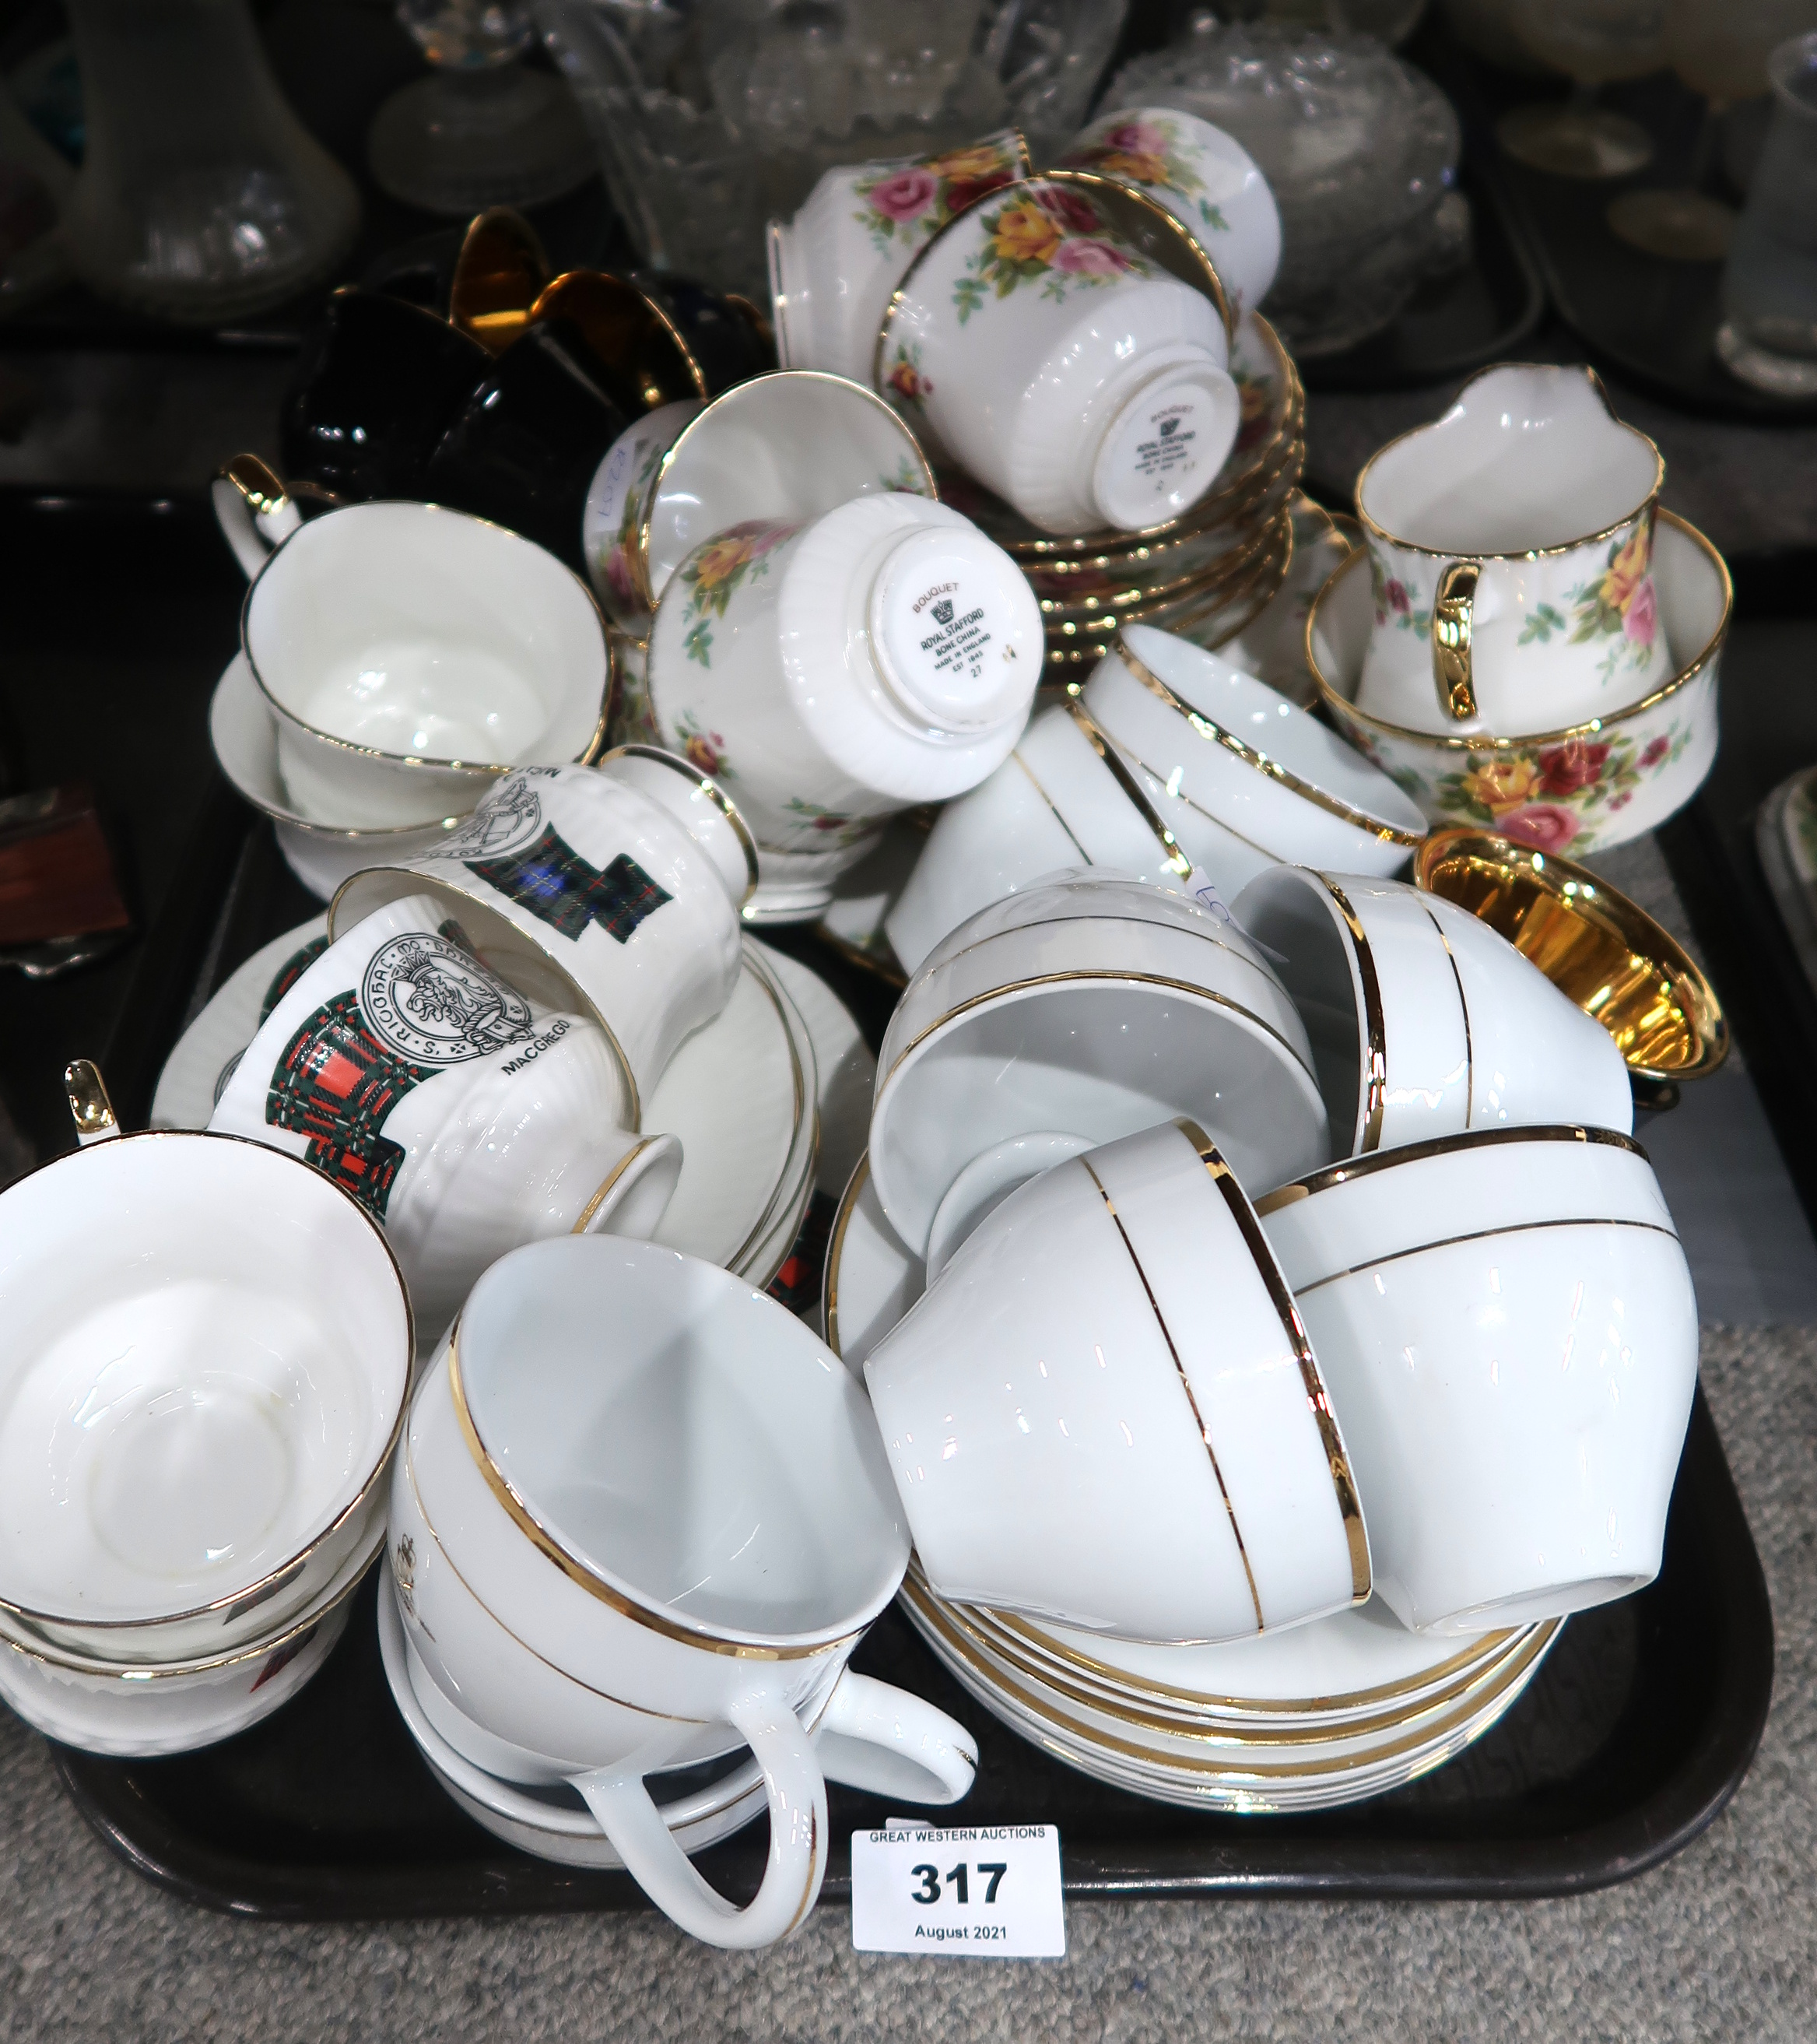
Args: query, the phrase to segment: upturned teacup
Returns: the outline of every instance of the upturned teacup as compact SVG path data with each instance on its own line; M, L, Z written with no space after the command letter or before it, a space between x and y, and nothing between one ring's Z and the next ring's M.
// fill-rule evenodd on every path
M573 1779L640 1886L684 1928L712 1943L748 1950L789 1935L814 1905L831 1844L823 1776L805 1722L901 1581L909 1539L874 1419L859 1386L795 1317L727 1272L647 1243L573 1240L539 1244L501 1261L481 1280L415 1401L393 1494L393 1562L408 1634L432 1679L489 1731ZM742 1743L749 1745L769 1788L772 1842L762 1885L745 1908L728 1903L692 1871L650 1798L645 1774ZM970 1742L942 1718L956 1754ZM906 1696L903 1709L940 1716Z
M769 230L769 279L779 356L784 367L827 371L864 383L869 378L876 336L892 292L914 255L956 216L999 188L1028 176L1033 166L1023 136L1012 129L930 158L843 165L826 171L792 221L771 222Z
M673 1135L642 1136L627 1124L630 1088L608 1039L590 1019L535 1005L484 966L438 901L421 894L393 901L349 930L310 964L272 1009L222 1090L209 1127L279 1147L325 1172L385 1223L426 1339L439 1333L485 1268L522 1243L569 1232L648 1235L657 1224L680 1171L681 1147Z
M864 1370L922 1570L943 1597L1022 1611L1123 1637L1184 1642L1236 1639L1362 1603L1370 1593L1369 1549L1342 1439L1309 1341L1253 1210L1216 1147L1190 1122L1165 1123L1059 1163L1014 1191L976 1226L903 1321L872 1350Z
M878 340L871 379L918 429L924 425L958 463L1041 531L1059 534L1154 528L1186 512L1211 486L1240 429L1241 399L1230 375L1227 309L1214 271L1176 218L1144 195L1089 172L1058 171L1009 186L958 216L926 245L903 276Z
M1593 371L1547 365L1502 365L1470 379L1443 418L1393 440L1363 467L1355 498L1370 558L1375 618L1356 701L1361 712L1414 731L1517 736L1581 724L1632 705L1673 672L1651 575L1654 517L1665 466L1652 440L1616 419Z
M765 851L817 854L864 846L882 818L903 808L961 793L1000 765L1021 733L1040 674L1044 644L1039 605L1014 562L966 518L918 494L891 492L853 500L806 524L757 521L719 533L689 555L665 590L650 635L645 674L649 707L661 743L724 784Z
M1062 166L1096 172L1145 193L1173 213L1211 258L1236 317L1260 305L1279 267L1282 240L1278 209L1262 171L1248 154L1229 134L1196 116L1174 108L1140 108L1102 113L1080 133L1060 160Z
M1466 1634L1558 1616L1630 1593L1658 1573L1669 1500L1696 1384L1699 1320L1685 1255L1644 1151L1614 1131L1535 1126L1463 1135L1347 1161L1263 1197L1257 1208L1320 1359L1367 1512L1377 1589L1405 1625Z

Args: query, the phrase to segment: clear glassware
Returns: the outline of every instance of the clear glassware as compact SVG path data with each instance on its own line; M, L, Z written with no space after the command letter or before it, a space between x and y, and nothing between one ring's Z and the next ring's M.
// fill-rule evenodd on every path
M358 195L349 175L303 127L279 91L245 0L66 0L83 88L86 128L85 158L63 216L66 242L76 275L98 294L155 316L198 325L246 317L282 302L328 274L353 243L359 221Z
M1531 55L1572 78L1574 90L1567 102L1526 105L1510 110L1497 125L1497 139L1502 149L1520 162L1555 175L1589 179L1620 177L1643 167L1653 155L1652 140L1641 124L1596 104L1597 90L1609 83L1647 75L1664 67L1663 35L1667 0L1511 0L1508 19L1520 42Z
M1656 257L1669 260L1718 260L1727 253L1738 217L1734 208L1705 190L1719 147L1721 117L1729 106L1766 90L1768 64L1774 51L1784 40L1817 27L1817 0L1668 0L1663 40L1666 58L1683 83L1708 101L1687 182L1682 187L1645 189L1621 194L1608 209L1608 224L1618 236Z
M592 175L597 166L588 133L571 94L558 79L519 63L535 35L526 0L397 0L397 13L434 67L432 74L394 92L378 110L368 137L368 158L375 181L391 195L434 213L469 215L494 205L535 206L560 196Z
M1304 358L1338 352L1390 325L1424 278L1459 259L1467 248L1467 202L1451 188L1460 152L1459 125L1447 99L1430 80L1370 37L1301 33L1267 22L1228 26L1206 10L1193 18L1183 36L1163 51L1134 58L1115 75L1103 105L1176 108L1204 118L1235 137L1256 161L1271 188L1282 218L1282 264L1263 307L1294 353Z
M827 167L856 161L926 156L1017 125L1039 154L1058 149L1078 127L1121 28L1129 0L530 0L532 17L581 108L613 198L644 260L761 300L766 296L763 229L769 218L792 213Z
M1727 259L1722 286L1725 320L1716 336L1717 352L1735 375L1757 387L1787 396L1817 395L1817 33L1789 40L1773 53L1769 66L1774 98L1772 121Z

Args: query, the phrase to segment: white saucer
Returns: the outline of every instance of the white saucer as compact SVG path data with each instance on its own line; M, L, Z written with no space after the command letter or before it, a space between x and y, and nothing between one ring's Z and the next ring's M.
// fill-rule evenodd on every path
M863 1148L874 1065L853 1019L810 969L746 939L744 971L725 1012L683 1044L644 1108L645 1127L677 1134L684 1147L682 1174L657 1238L665 1245L735 1269L760 1288L768 1285L792 1251L816 1185L815 1157L823 1152L835 1166ZM318 917L267 944L228 978L177 1043L159 1078L151 1116L153 1128L202 1128L212 1114L218 1084L256 1032L274 977L326 929Z
M248 804L273 820L280 851L298 880L320 898L328 901L346 878L369 865L401 862L429 849L462 819L455 816L425 824L359 829L333 828L304 815L292 805L278 772L276 719L260 692L243 653L236 655L220 678L209 706L209 736L216 758L225 777Z
M481 1770L455 1750L433 1726L420 1700L416 1684L431 1681L410 1646L398 1612L389 1564L381 1570L378 1594L378 1628L382 1663L394 1702L427 1765L453 1800L487 1831L522 1850L560 1863L601 1869L621 1869L623 1862L577 1794L563 1785L536 1788L504 1781ZM764 1808L766 1790L757 1762L749 1758L721 1780L668 1803L663 1812L672 1831L690 1854L707 1848L752 1821Z

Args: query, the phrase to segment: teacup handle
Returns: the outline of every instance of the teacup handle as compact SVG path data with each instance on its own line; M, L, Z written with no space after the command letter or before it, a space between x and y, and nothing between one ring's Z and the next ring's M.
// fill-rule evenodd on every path
M1478 713L1474 692L1471 650L1474 599L1480 574L1478 563L1454 562L1446 564L1439 578L1431 616L1431 640L1433 674L1442 711L1454 721L1473 720Z
M119 1138L122 1132L98 1066L90 1059L78 1058L65 1066L66 1097L75 1125L79 1147Z
M311 501L323 509L335 508L342 500L320 486L305 482L287 486L259 456L243 452L231 459L218 473L211 486L211 498L218 526L248 580L256 576L267 557L304 522L303 501Z
M751 1902L741 1909L713 1889L690 1862L648 1794L636 1764L575 1777L574 1784L639 1887L680 1928L703 1942L726 1949L755 1950L778 1942L797 1930L816 1901L824 1876L830 1840L826 1785L811 1736L782 1697L758 1693L726 1712L726 1721L742 1736L763 1771L769 1800L771 1840L763 1881Z
M961 1800L974 1785L978 1758L976 1744L964 1727L936 1707L909 1692L849 1669L843 1673L815 1731L816 1749L826 1779L871 1793L921 1805L949 1804Z

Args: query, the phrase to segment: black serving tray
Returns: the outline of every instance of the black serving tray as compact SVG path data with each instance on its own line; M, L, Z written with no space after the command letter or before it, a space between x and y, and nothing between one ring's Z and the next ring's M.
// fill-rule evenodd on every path
M1057 1823L1069 1893L1137 1896L1526 1896L1578 1891L1632 1877L1683 1846L1712 1819L1747 1770L1766 1715L1773 1677L1773 1627L1764 1579L1715 1429L1700 1394L1674 1494L1662 1575L1641 1595L1573 1619L1525 1695L1497 1727L1459 1758L1403 1789L1349 1809L1287 1818L1202 1814L1143 1800L1077 1774L1002 1726L960 1691L895 1608L876 1624L853 1665L929 1696L973 1729L982 1758L964 1821ZM345 1637L313 1682L267 1721L219 1746L184 1758L125 1762L56 1749L60 1777L86 1819L137 1871L192 1901L237 1915L314 1920L642 1907L627 1877L555 1866L504 1846L447 1800L419 1757L390 1700L379 1659L370 1581ZM170 892L106 1058L117 1105L129 1125L144 1117L163 1055L200 997L259 945L314 909L282 866L270 835L218 787L200 809L183 877ZM822 972L877 1043L895 994L804 932L785 947ZM822 1899L849 1896L849 1834L895 1813L886 1802L835 1788L831 1804L836 1840ZM730 1895L753 1893L767 1850L761 1823L701 1856L702 1869Z

